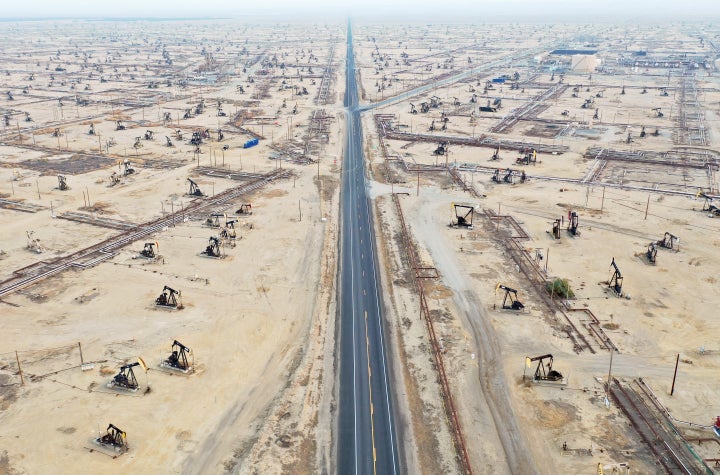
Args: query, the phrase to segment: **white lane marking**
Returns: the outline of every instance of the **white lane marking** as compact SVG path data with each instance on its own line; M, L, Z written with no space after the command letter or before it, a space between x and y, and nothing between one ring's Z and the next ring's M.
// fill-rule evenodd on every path
M353 328L352 332L353 336L352 338L353 360L353 386L357 383L357 379L356 370L357 366L356 331L356 307L354 287L354 278L355 274L353 252L354 247L352 243L353 231L353 221L352 216L347 216L350 234L349 237L351 273L351 290L352 324ZM355 474L359 475L358 444L358 416L357 391L353 388L354 412L354 448L355 470ZM351 195L352 198L352 185L350 180ZM352 213L352 207L349 207L349 212Z
M381 359L384 381L385 379L385 395L388 418L389 430L391 442L392 468L392 473L396 475L396 460L394 434L389 399L389 390L388 392L389 382L386 366L386 357L384 351L383 323L381 319L378 321L380 338ZM377 315L380 316L380 307L379 298L377 290L377 277L375 265L375 260L371 258L371 266L373 273L373 277L375 293L375 304L376 302ZM374 249L374 240L370 239L371 254L376 256L376 252ZM370 214L368 209L367 218L369 230L371 225L370 220Z

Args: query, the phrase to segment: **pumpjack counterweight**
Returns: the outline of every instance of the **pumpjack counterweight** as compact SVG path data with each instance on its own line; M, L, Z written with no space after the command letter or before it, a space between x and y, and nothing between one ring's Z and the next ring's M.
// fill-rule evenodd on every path
M532 379L533 383L543 383L560 384L562 385L567 384L567 381L561 373L553 369L553 363L554 361L552 353L540 356L532 357L526 357L526 366L532 369L533 363L538 362ZM526 378L524 374L522 378Z
M615 292L618 297L623 296L622 291L623 277L613 257L611 264L611 268L613 269L613 273L610 278L608 282L609 287Z
M196 182L189 178L187 178L187 182L188 181L190 186L189 190L188 195L201 197L206 195L201 191Z
M645 254L645 255L649 263L654 264L656 264L657 248L656 243L654 242L649 243L646 253Z
M127 441L127 434L116 426L110 423L107 428L105 434L95 439L95 443L101 446L101 447L110 448L118 452L125 453L129 448Z
M500 289L504 290L505 294L503 300L502 307L503 309L512 310L518 311L524 309L524 305L517 298L517 290L506 286L502 284L497 284L496 288L496 292Z
M133 368L140 365L140 363L136 362L131 364L121 366L119 373L108 383L108 387L122 389L130 391L137 391L139 385L133 370Z
M220 242L218 238L212 235L209 239L209 243L206 247L204 251L201 252L201 255L208 257L215 258L221 258L222 256L220 248Z
M191 364L188 360L188 355L192 353L192 350L178 341L174 339L171 349L171 354L161 364L162 367L185 373L189 373L193 370L194 364Z
M156 306L161 308L176 309L181 309L183 304L177 300L181 296L180 292L165 285L161 294L156 298L155 303Z
M452 227L463 227L469 229L473 229L473 218L475 209L474 205L457 203L452 203L452 209L454 214L454 218L449 225Z

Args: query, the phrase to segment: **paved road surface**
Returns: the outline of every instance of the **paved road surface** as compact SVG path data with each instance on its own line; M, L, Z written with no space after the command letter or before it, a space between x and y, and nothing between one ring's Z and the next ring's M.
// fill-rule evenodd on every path
M374 242L371 208L365 176L362 133L352 42L352 29L348 22L347 66L345 104L347 117L341 200L342 212L340 270L340 336L338 346L340 355L337 474L399 474L399 457L382 323L382 312Z

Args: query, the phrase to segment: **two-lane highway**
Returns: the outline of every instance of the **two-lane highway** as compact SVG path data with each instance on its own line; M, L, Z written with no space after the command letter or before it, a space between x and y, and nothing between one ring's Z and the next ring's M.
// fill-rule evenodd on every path
M352 27L348 21L345 106L346 110L346 136L341 194L341 228L339 305L339 395L337 451L337 474L399 474L399 456L393 414L392 392L390 386L389 364L386 358L379 276L377 270L371 204L367 193L363 152L363 141L352 42Z

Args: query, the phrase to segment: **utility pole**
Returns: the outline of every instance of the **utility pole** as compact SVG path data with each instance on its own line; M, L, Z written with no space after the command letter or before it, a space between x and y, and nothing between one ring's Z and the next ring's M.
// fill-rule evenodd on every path
M610 360L609 367L607 384L606 391L606 404L610 405L609 404L609 393L611 381L611 374L614 350L611 347L610 352Z
M25 386L24 385L24 379L17 350L15 352L19 375L21 379L21 385Z
M676 359L675 369L674 372L671 389L670 394L670 396L673 396L674 392L675 385L678 368L679 362L679 354L678 352Z

